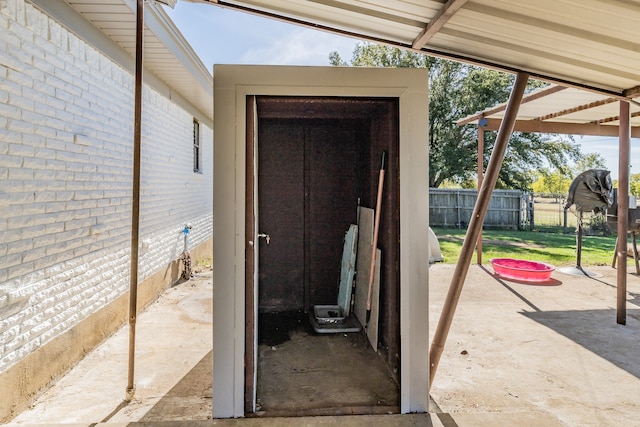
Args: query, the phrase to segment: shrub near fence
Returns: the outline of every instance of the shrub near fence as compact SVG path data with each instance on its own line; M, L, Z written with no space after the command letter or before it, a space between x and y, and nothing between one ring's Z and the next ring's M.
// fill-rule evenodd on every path
M429 188L429 204L430 226L435 227L464 228L468 226L477 198L477 189L447 189ZM516 190L494 190L484 223L484 228L493 229L522 230L520 229L527 228L530 220L529 203L530 198L529 193Z

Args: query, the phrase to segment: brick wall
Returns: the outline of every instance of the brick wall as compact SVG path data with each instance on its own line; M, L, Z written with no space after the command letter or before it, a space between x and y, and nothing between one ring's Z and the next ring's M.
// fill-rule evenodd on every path
M40 346L63 333L128 290L131 201L134 79L130 73L23 0L0 0L0 373ZM193 173L192 144L193 116L148 86L143 94L140 250L140 281L164 268L178 257L183 247L182 226L189 221L194 225L188 241L194 247L212 236L212 129L200 124L203 173Z

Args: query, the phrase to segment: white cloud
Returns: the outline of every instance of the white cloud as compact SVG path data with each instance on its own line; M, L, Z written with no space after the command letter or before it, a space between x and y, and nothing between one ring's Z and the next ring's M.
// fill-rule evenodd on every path
M344 60L350 60L352 53L357 41L352 39L327 33L323 31L293 27L290 33L283 37L280 33L277 39L270 39L258 46L249 49L242 56L242 63L277 65L329 65L329 54L333 51L337 51Z
M581 152L586 153L595 152L601 154L605 160L607 169L611 171L612 178L617 180L619 167L619 143L618 138L612 138L589 136L580 137L575 139L581 146ZM630 146L630 163L631 167L630 174L640 173L640 139L632 138Z

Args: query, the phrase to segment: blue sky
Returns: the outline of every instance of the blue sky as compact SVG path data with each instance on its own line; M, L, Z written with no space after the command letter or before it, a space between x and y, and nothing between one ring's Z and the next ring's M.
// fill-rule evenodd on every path
M322 66L329 65L329 54L336 50L344 60L349 61L358 41L353 39L257 16L220 7L213 4L191 3L179 0L174 9L164 8L208 69L212 70L213 64L317 65ZM614 138L576 136L575 141L581 145L584 153L599 152L605 160L607 169L611 171L613 180L618 178L618 141ZM640 148L638 139L633 139L631 145L631 173L640 173Z
M329 53L337 50L343 59L350 60L357 40L253 15L224 8L211 4L193 3L178 1L174 9L164 8L204 63L211 71L213 64L256 64L279 65L329 65Z

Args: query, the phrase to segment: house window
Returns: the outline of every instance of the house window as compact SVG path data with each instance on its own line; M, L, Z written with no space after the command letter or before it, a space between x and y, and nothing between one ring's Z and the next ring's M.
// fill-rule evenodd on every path
M193 168L194 172L201 172L201 162L200 141L199 122L194 119L193 124Z

